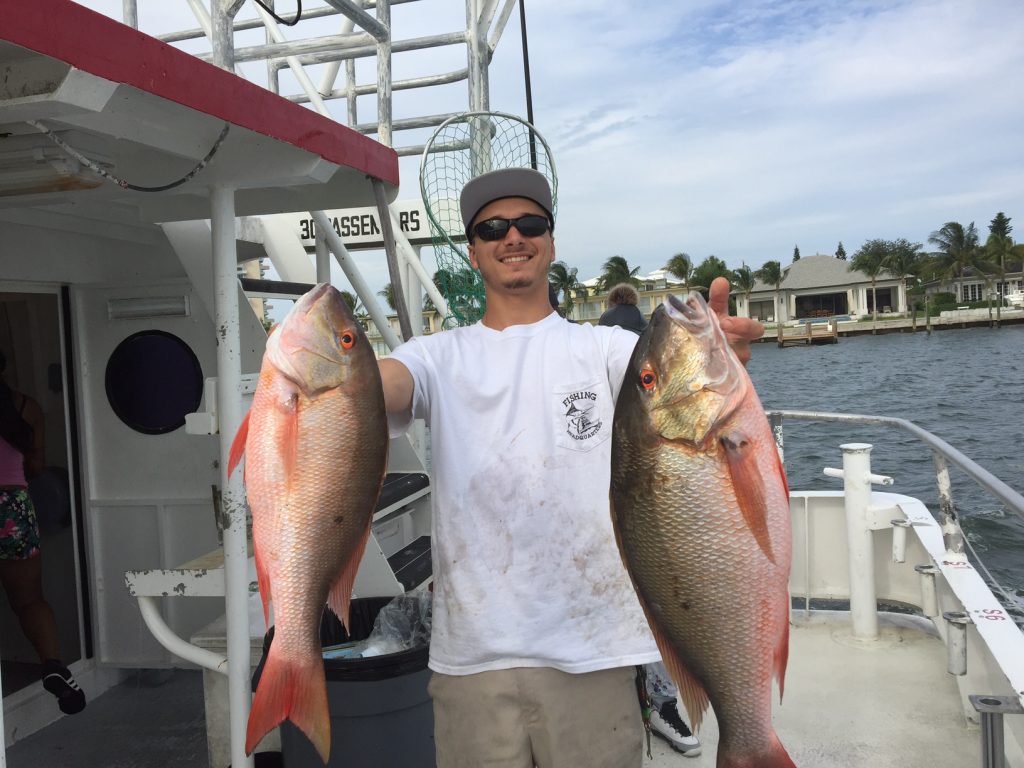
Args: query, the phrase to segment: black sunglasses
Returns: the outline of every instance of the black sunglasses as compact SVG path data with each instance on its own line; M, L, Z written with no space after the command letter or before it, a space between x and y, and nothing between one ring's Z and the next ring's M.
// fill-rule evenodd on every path
M471 231L483 241L495 241L503 239L509 231L510 227L514 226L524 237L538 237L549 231L551 224L546 216L534 214L529 214L513 219L493 218L478 222Z

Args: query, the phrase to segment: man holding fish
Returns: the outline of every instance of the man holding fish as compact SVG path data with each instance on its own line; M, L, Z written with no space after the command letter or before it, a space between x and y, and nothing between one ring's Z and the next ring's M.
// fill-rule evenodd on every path
M636 701L635 667L665 657L673 673L695 662L679 649L672 629L657 626L664 609L642 582L632 585L622 560L635 572L625 541L621 556L609 509L613 421L620 388L647 386L626 377L638 336L622 329L569 323L552 310L548 295L548 268L555 258L551 191L542 174L518 167L485 173L467 183L460 199L472 266L480 271L486 288L487 311L479 324L410 340L379 364L391 434L405 430L414 418L424 418L431 429L434 509L433 524L434 602L430 662L438 766L457 766L640 766L642 733ZM763 333L759 322L727 316L728 282L718 278L710 289L711 322L744 364L750 357L749 343ZM788 549L777 541L774 512L765 525L763 498L777 505L780 494L747 487L738 497L756 541L788 570ZM783 766L792 764L755 744L752 751L719 765ZM702 300L692 297L659 311L670 324L684 315L708 314ZM741 483L758 485L757 470L739 458L732 464ZM758 441L766 435L750 431L721 439ZM712 690L695 704L719 706ZM695 393L711 378L697 376L689 383ZM700 451L721 452L717 441L698 445ZM714 425L694 413L708 437ZM709 681L696 678L696 690L709 688ZM718 369L736 373L719 360Z

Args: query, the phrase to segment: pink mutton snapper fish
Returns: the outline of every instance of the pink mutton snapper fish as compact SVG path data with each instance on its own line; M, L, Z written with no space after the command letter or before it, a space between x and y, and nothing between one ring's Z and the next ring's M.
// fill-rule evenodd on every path
M325 604L348 626L350 597L386 468L388 437L383 392L376 359L363 331L335 287L322 283L303 296L268 340L253 403L238 432L230 453L229 474L245 454L245 489L252 513L255 560L265 617L269 624L269 603L274 607L275 633L253 701L246 736L246 751L250 754L265 734L287 718L307 735L326 765L331 751L330 722L319 629Z

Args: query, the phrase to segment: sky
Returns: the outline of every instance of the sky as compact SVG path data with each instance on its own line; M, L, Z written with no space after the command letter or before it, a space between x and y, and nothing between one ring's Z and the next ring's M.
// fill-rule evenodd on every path
M840 241L850 256L870 238L905 238L928 247L928 236L947 222L975 223L984 241L990 220L1000 211L1011 217L1016 241L1024 241L1024 11L1020 0L638 0L525 0L535 127L551 146L558 174L556 255L586 279L598 276L607 257L620 254L643 275L662 267L674 253L685 252L697 263L714 254L732 268L777 260L788 266L797 246L801 255L834 254ZM490 72L490 108L526 117L526 102L517 8L494 54ZM391 8L395 39L464 29L465 5L455 0L423 0ZM468 105L465 82L430 90L395 93L394 117L464 111ZM184 0L139 0L140 29L154 35L196 26ZM394 56L396 78L444 72L465 66L464 46ZM380 287L388 280L383 254L370 252L357 258L369 284ZM419 196L418 157L401 160L401 200ZM339 20L303 21L301 36L334 33ZM120 19L122 0L87 0L81 4ZM396 144L423 144L431 131L397 134ZM373 99L360 99L360 120L372 120ZM374 70L361 61L357 80L370 83ZM276 0L281 16L294 12L294 0ZM428 272L434 268L429 249L423 250ZM260 82L260 67L248 67L251 78ZM344 120L344 104L337 102L334 115ZM248 2L239 17L255 15Z

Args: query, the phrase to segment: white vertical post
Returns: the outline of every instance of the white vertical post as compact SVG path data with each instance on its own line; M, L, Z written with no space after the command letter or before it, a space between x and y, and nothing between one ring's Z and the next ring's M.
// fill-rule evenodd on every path
M871 497L870 468L870 453L873 446L869 444L852 443L842 445L845 506L847 529L850 582L850 603L854 636L863 639L875 639L878 635L877 607L874 574L873 534L868 525L867 512Z
M316 227L315 240L316 276L317 283L330 283L330 252L325 237L319 227Z
M489 107L489 92L488 65L486 45L486 30L482 29L483 19L482 0L470 0L466 3L467 23L468 65L467 79L469 91L469 111L487 111Z
M393 145L392 126L392 54L391 17L390 0L376 0L376 17L379 23L387 29L387 37L377 42L377 65L378 141L389 148Z
M937 566L930 564L915 565L915 570L920 576L920 580L922 596L921 609L925 617L934 618L938 616L938 603L935 579L939 571Z
M409 313L413 336L423 335L423 288L418 275L414 271L408 259L398 259L398 266L402 287L405 292L406 304Z
M912 525L907 519L893 519L891 523L893 527L892 540L892 554L893 562L900 563L905 562L907 531Z
M234 188L217 186L211 188L211 229L214 279L215 325L217 336L217 384L221 503L225 581L226 635L229 703L229 725L231 764L236 768L254 768L253 759L245 755L245 731L251 704L250 683L250 645L248 623L248 576L247 515L241 471L228 476L227 467L231 444L242 420L241 371ZM229 71L234 69L233 18L244 0L216 0L212 4L212 43L214 64Z
M123 0L122 6L123 12L123 20L124 24L138 30L137 0Z
M251 703L250 684L250 646L247 596L248 582L247 514L241 470L228 475L227 462L233 440L242 420L239 320L234 189L217 186L211 189L211 225L214 266L215 322L217 337L217 387L220 457L221 510L223 518L223 543L225 570L226 620L231 760L233 766L253 768L253 760L245 755L245 732Z
M947 670L951 675L964 676L967 672L967 626L971 621L970 615L965 612L949 611L942 614L946 624Z

